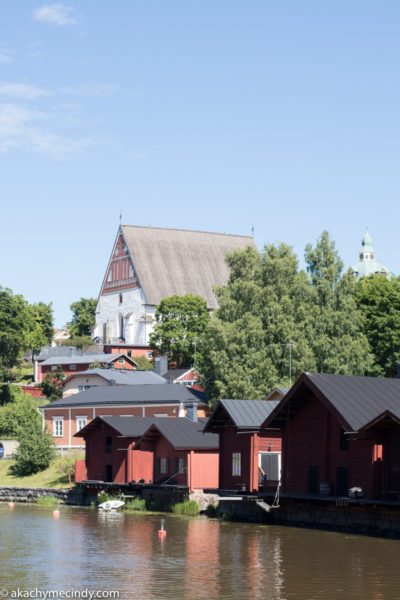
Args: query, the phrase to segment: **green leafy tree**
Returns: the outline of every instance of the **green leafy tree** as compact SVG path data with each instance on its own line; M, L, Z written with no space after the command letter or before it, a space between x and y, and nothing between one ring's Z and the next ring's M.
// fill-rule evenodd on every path
M154 366L152 362L144 356L136 356L131 358L134 360L137 365L137 369L140 370L153 370Z
M29 324L31 321L31 312L28 304L24 298L20 295L14 294L11 290L4 288L0 288L0 376L7 377L7 371L16 365L24 352L29 346Z
M200 354L199 367L206 390L212 398L228 397L235 398L261 398L276 384L288 385L291 377L296 375L308 365L313 364L313 356L304 334L308 318L306 303L309 297L308 283L304 273L298 273L297 259L289 245L281 244L279 246L267 245L262 254L252 247L234 252L226 259L231 270L228 285L216 290L220 307L212 318L204 336Z
M75 475L75 464L77 460L81 460L85 457L83 452L75 451L70 451L59 458L58 457L55 464L56 470L61 477L68 482L69 486L73 483Z
M62 397L63 384L65 377L64 373L60 365L57 365L55 370L47 373L41 385L43 392L47 398L51 401L55 400Z
M41 429L42 425L42 418L37 409L36 402L29 396L21 392L14 386L10 386L10 391L11 401L4 406L0 408L0 437L8 437L14 439L18 439L24 432L33 428L37 428Z
M97 302L95 298L81 298L80 300L73 303L69 306L72 312L72 320L68 325L72 337L91 336L92 329L95 323L95 313Z
M51 436L47 431L42 432L40 428L31 428L23 432L19 439L20 442L15 454L15 461L12 470L13 474L19 477L31 475L42 471L48 468L55 455L55 451Z
M63 341L61 344L63 346L72 346L77 348L81 350L85 350L93 346L93 343L91 338L90 335L84 335L80 336L73 336L68 339Z
M369 371L372 363L372 357L368 340L363 331L361 313L358 309L355 296L355 290L356 282L354 277L349 271L343 275L343 264L339 256L334 243L330 238L328 232L324 231L314 247L307 245L305 252L305 258L312 291L311 303L309 307L312 325L309 329L308 341L314 353L316 368L318 372L361 375Z
M32 315L33 325L36 326L38 332L37 334L38 338L36 342L32 344L32 348L39 351L42 346L51 344L54 333L54 320L52 304L51 303L47 304L43 302L39 302L30 305Z
M150 346L157 353L166 355L179 366L189 366L194 363L196 345L203 334L209 320L209 316L205 300L198 296L189 294L184 296L173 296L165 298L160 302L156 312L156 323L153 332L150 337Z
M368 341L362 330L362 317L356 305L354 294L355 279L349 274L343 274L343 265L327 232L323 232L315 247L308 246L306 250L307 273L299 269L297 257L287 244L267 245L261 254L252 247L234 252L227 257L230 275L227 285L216 290L220 306L212 317L205 331L200 348L199 368L203 383L209 396L215 400L222 397L241 398L261 398L276 385L287 386L303 371L357 374L367 372L371 364L371 356Z
M400 363L400 281L396 278L388 279L381 275L374 275L358 280L356 287L356 300L363 317L363 330L368 340L373 353L373 363L369 374L390 377L396 376L396 365Z

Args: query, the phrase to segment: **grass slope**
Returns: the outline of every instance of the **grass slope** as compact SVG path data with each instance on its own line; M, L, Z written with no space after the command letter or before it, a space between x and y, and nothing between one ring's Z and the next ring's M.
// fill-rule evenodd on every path
M64 488L69 487L68 482L57 473L54 461L49 468L42 472L26 477L16 477L10 474L9 470L13 463L13 460L0 459L0 486L21 487L27 487L36 488L40 487L55 488Z

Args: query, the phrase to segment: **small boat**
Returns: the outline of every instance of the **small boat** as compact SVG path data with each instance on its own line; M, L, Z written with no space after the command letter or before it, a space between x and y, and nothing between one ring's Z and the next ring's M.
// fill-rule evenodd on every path
M110 500L99 504L98 508L101 510L106 511L114 511L119 510L124 506L125 502L120 500Z

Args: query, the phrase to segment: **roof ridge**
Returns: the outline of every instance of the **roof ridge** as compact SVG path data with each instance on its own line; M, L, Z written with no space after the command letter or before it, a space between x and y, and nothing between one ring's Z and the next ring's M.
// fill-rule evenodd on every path
M162 230L169 231L178 231L183 232L204 234L222 236L239 237L244 238L255 239L250 235L245 235L239 234L214 232L206 230L207 231L201 230L195 230L183 228L163 227L153 226L133 225L125 224L121 224L121 228L127 227L131 228L152 229Z

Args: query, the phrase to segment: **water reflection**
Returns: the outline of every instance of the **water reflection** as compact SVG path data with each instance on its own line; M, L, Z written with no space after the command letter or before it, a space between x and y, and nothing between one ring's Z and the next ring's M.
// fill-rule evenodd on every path
M71 588L118 589L122 598L153 600L183 599L188 600L220 600L242 598L273 600L296 600L356 598L379 600L400 598L397 556L400 542L324 532L236 523L222 523L204 518L190 519L166 517L167 538L161 541L157 534L160 524L160 516L117 513L102 513L92 509L62 508L60 520L52 519L52 509L19 505L12 511L0 504L0 586L13 590L19 588L28 590L33 588L66 590Z

